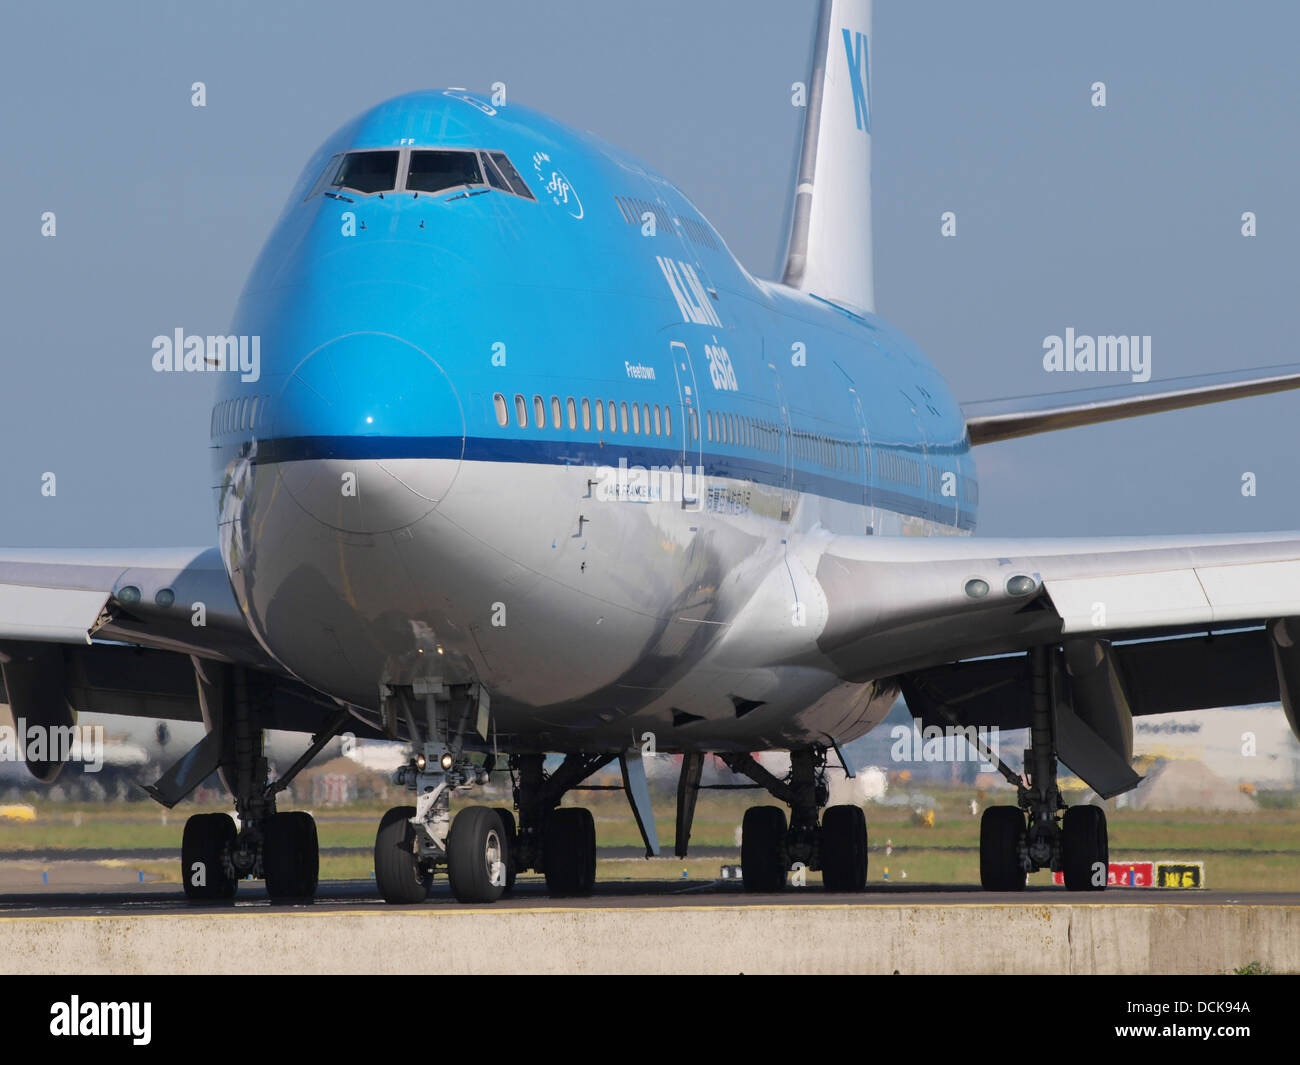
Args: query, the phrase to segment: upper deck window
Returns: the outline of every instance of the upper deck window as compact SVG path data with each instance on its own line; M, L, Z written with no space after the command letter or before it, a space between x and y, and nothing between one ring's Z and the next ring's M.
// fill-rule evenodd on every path
M454 187L484 184L477 153L470 151L436 150L414 150L411 155L406 185L407 191L433 193Z
M391 191L395 189L400 152L396 150L355 151L345 155L341 166L330 184L335 188L347 189L363 194L371 194Z

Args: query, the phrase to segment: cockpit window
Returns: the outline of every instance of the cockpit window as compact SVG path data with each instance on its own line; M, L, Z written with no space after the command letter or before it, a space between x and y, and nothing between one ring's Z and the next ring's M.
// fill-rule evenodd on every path
M407 191L433 193L460 186L485 184L479 166L477 153L469 151L433 150L414 150L411 154L406 185Z
M503 151L486 153L499 169L515 194L528 199L534 199L533 195Z
M356 151L346 155L338 172L330 183L333 187L352 190L364 194L369 194L392 191L395 187L400 152L396 150Z
M492 161L489 153L483 153L482 158L483 166L488 182L493 188L508 193L512 191L508 183Z
M328 162L304 199L309 199L321 193L325 188L329 186L338 170L342 154L333 155Z
M398 189L399 175L404 175L402 186L407 192L433 194L458 189L486 191L488 187L503 193L535 201L535 197L503 152L467 149L404 148L400 149L366 149L336 154L326 164L303 200L309 200L323 193L337 198L341 191L364 195L382 194Z

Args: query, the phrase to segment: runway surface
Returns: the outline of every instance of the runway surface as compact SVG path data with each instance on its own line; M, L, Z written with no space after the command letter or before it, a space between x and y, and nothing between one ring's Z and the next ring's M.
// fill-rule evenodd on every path
M828 894L815 884L775 894L748 893L736 882L695 880L609 881L598 883L592 896L580 898L550 898L540 877L521 877L513 894L490 906L492 910L675 908L755 906L914 907L994 906L1154 906L1210 907L1221 906L1264 907L1300 905L1300 893L1236 893L1211 891L1111 888L1102 893L1072 893L1057 887L1032 887L1021 893L987 893L976 885L872 884L860 895ZM102 887L79 884L75 890L60 885L0 894L0 918L122 915L174 915L205 911L310 910L314 912L359 912L369 910L397 912L483 910L455 902L444 879L436 882L427 902L394 908L381 901L372 880L322 882L312 903L271 903L260 881L241 883L236 899L227 903L190 903L174 883Z

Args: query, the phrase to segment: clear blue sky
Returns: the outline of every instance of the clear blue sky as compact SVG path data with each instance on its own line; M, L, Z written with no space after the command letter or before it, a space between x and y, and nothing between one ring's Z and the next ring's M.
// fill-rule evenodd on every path
M306 158L335 127L378 100L411 89L505 82L511 97L592 131L646 159L690 194L752 272L772 276L801 114L790 105L790 83L804 78L815 5L791 0L612 2L496 0L492 3L212 3L8 5L0 42L3 226L0 279L5 335L0 364L0 545L137 545L214 543L206 438L212 386L200 377L152 373L150 339L181 325L193 333L223 333L253 258ZM872 53L877 309L914 337L968 400L1110 383L1042 373L1042 339L1052 333L1151 334L1155 379L1294 361L1300 146L1300 6L1277 4L989 3L878 0ZM1300 527L1299 396L1291 394L981 448L982 533L1002 535L1228 531ZM957 211L958 237L939 237L939 214ZM1106 81L1108 107L1089 107L1089 85ZM57 212L58 237L40 237L40 213ZM207 83L208 107L190 107L190 83ZM1256 211L1260 235L1242 238L1239 218ZM1242 472L1258 474L1259 496L1241 497ZM56 498L40 495L44 471L58 474Z

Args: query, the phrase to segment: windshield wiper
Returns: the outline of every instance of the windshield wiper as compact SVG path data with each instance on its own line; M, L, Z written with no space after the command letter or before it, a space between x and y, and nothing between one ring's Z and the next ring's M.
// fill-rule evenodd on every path
M339 193L328 190L325 190L323 194L329 197L345 201L349 203L354 203L355 201L351 198L343 195Z

